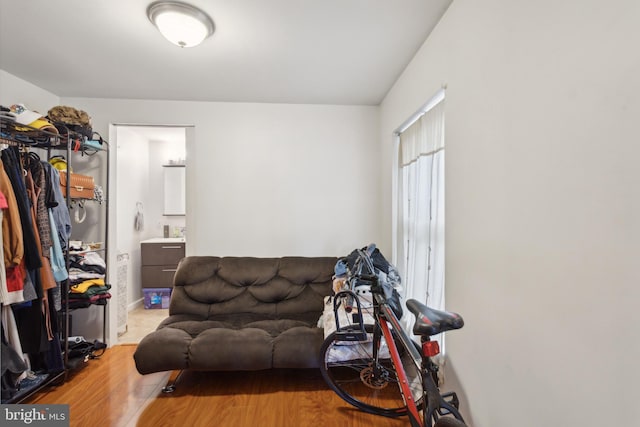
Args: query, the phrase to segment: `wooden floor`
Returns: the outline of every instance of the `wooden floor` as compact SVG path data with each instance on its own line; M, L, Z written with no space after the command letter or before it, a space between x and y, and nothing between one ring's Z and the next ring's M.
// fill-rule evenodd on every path
M407 418L391 419L363 413L347 404L328 388L318 370L279 370L254 372L186 373L181 377L176 391L166 396L160 389L178 373L159 373L142 376L136 371L132 357L136 345L118 345L108 349L101 358L89 361L86 367L71 375L65 383L55 388L48 388L32 397L27 403L48 404L69 404L70 426L149 426L278 427L319 427L330 426L353 427L403 426L408 424Z

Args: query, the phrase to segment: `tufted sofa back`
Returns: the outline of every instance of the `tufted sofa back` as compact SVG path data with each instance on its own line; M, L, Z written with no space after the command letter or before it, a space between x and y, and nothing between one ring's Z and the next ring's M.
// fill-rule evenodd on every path
M174 315L186 314L199 316L206 320L224 315L253 314L275 319L284 318L317 319L323 311L323 297L332 294L332 278L337 257L293 257L271 258L191 256L183 259L179 264L174 280L174 287L171 299L169 314Z

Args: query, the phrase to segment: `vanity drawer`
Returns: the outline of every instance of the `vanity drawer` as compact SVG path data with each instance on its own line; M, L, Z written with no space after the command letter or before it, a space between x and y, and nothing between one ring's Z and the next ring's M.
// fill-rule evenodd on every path
M141 262L142 266L176 266L185 255L185 243L143 243L141 246Z
M173 265L169 265L165 266L142 266L142 288L168 288L173 287L173 281L177 266Z

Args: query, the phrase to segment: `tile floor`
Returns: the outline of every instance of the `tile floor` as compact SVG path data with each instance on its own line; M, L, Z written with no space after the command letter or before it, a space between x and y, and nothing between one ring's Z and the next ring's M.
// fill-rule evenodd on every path
M127 331L118 337L118 344L136 344L147 334L155 330L161 321L168 317L168 309L145 309L141 306L128 312L127 327Z

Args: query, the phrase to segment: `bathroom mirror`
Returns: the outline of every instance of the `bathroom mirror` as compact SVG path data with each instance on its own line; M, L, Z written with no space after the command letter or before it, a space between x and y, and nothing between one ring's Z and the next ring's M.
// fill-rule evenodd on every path
M185 165L163 165L164 173L164 215L185 215Z

